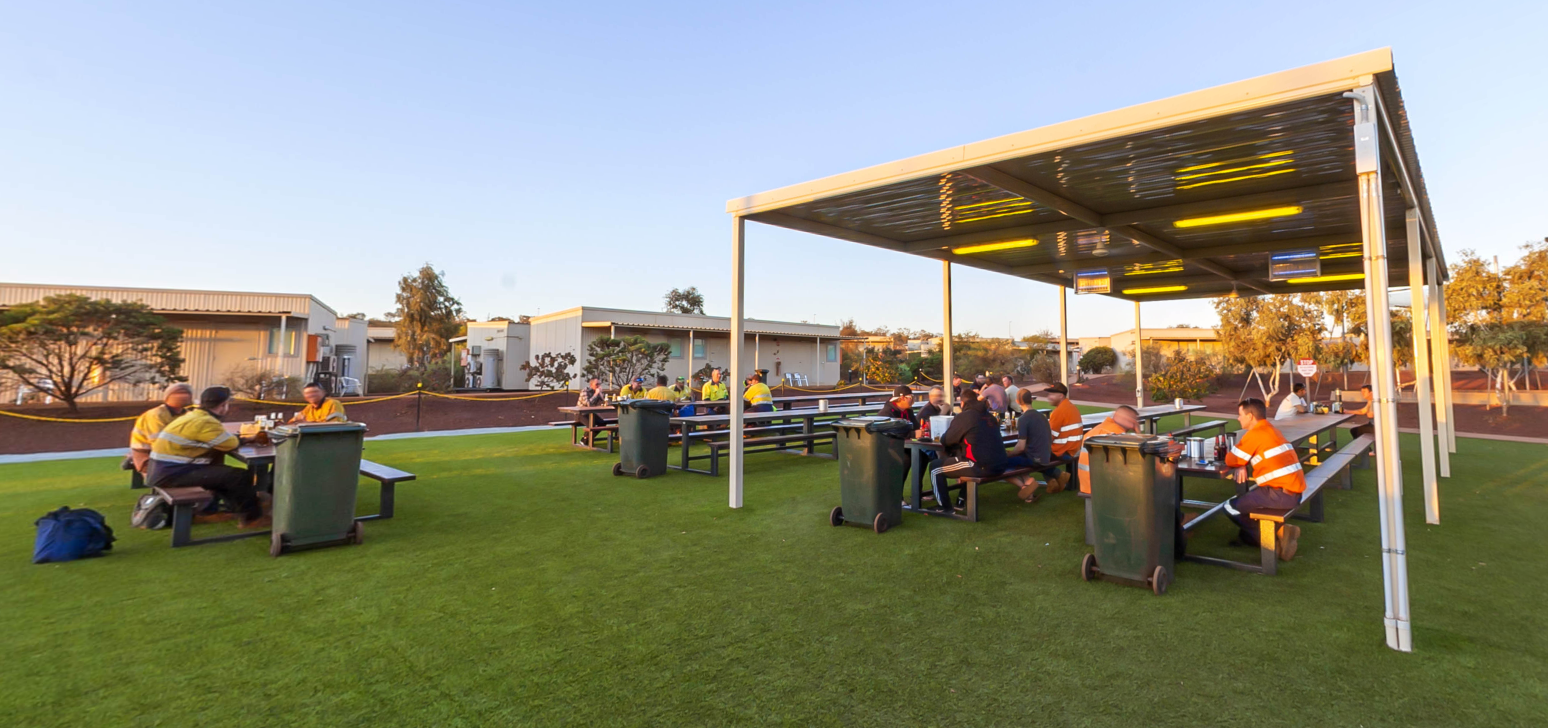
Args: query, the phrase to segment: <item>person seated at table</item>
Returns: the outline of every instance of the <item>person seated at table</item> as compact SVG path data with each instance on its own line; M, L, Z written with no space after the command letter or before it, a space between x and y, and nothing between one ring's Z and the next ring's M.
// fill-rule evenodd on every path
M348 422L347 418L343 407L338 400L328 397L325 389L318 382L310 382L302 390L303 397L309 404L291 418L290 423Z
M894 390L892 398L878 411L878 416L905 420L909 422L914 430L919 430L919 422L913 410L913 389L907 385L898 385Z
M676 377L674 385L671 388L673 400L679 402L693 400L693 388L687 381L685 377Z
M1081 413L1068 398L1068 388L1062 383L1055 382L1044 390L1044 396L1055 408L1047 415L1052 438L1052 455L1054 462L1064 464L1066 470L1064 484L1067 488L1072 464L1078 459L1083 439L1083 421Z
M990 382L986 379L984 384L978 389L979 399L987 403L989 410L996 414L1003 415L1008 411L1009 405L1008 394L1002 385Z
M705 401L724 401L729 399L729 388L722 380L722 369L716 368L711 371L710 380L704 384L701 393L701 399Z
M946 454L929 470L937 511L950 512L954 510L948 479L965 477L984 478L997 476L1007 469L1007 456L1002 435L998 424L991 415L985 403L978 399L977 394L970 390L964 394L961 413L954 417L950 426L938 439L945 448ZM1025 488L1026 478L1008 479L1019 488Z
M951 378L951 385L954 396L956 402L960 404L964 393L973 387L965 383L960 374L953 374Z
M129 467L143 475L147 472L153 443L157 435L170 423L183 414L193 401L193 390L189 384L180 382L171 384L164 390L162 403L141 414L136 420L131 431L129 463Z
M935 385L930 388L927 394L927 401L922 407L917 416L918 428L915 435L922 438L929 435L923 430L929 426L930 417L948 415L950 411L945 402L944 389L941 385ZM933 451L925 450L926 454L933 455Z
M1091 494L1089 452L1084 446L1084 440L1101 435L1135 433L1138 428L1138 411L1129 405L1121 405L1113 411L1110 416L1079 438L1080 446L1078 457L1079 488L1081 493Z
M1300 414L1306 414L1309 410L1309 405L1305 398L1306 390L1305 384L1297 382L1292 385L1292 392L1284 397L1276 410L1275 420L1284 419Z
M656 378L656 386L648 391L645 395L647 399L672 402L676 399L673 391L668 385L669 378L665 375L658 375Z
M1005 391L1007 402L1012 411L1018 414L1022 412L1020 405L1018 396L1020 389L1014 382L1013 378L1009 375L1002 375L999 382Z
M645 398L646 394L645 380L644 377L636 377L633 382L627 383L619 390L619 399L627 400Z
M1069 472L1060 472L1052 457L1052 432L1042 412L1032 406L1035 398L1030 390L1023 389L1018 392L1018 404L1022 413L1017 419L1017 442L1008 453L1009 459L1006 466L1010 469L1027 468L1039 468L1050 494L1062 492L1069 479ZM1035 502L1038 498L1037 489L1041 484L1032 478L1018 495L1026 502Z
M1374 409L1373 404L1374 400L1371 385L1362 385L1360 390L1366 401L1362 408L1355 410L1350 410L1346 412L1348 414L1367 417L1368 421L1363 424L1357 425L1351 428L1351 435L1356 438L1366 435L1374 435Z
M217 463L222 454L236 449L248 441L226 431L219 419L230 410L231 390L217 385L201 391L197 405L167 425L152 443L151 462L147 484L152 487L201 487L214 492L238 515L238 525L243 528L264 527L269 522L258 499L250 471Z
M597 377L590 377L587 381L586 386L581 389L576 405L578 407L600 407L606 405L606 396L601 387L601 379Z
M747 406L745 411L752 412L771 412L775 411L772 392L767 385L763 383L761 375L755 372L745 379L746 388L744 399Z
M1232 498L1224 506L1225 513L1239 526L1241 543L1261 547L1259 527L1250 517L1251 513L1269 509L1290 509L1298 506L1306 484L1297 449L1266 419L1266 407L1262 400L1251 398L1238 403L1238 419L1241 429L1237 442L1226 455L1225 465L1234 469L1233 476L1237 483L1245 483L1248 478L1249 467L1256 486L1243 495ZM1291 561L1298 549L1299 526L1284 524L1278 527L1276 534L1276 555L1280 560Z

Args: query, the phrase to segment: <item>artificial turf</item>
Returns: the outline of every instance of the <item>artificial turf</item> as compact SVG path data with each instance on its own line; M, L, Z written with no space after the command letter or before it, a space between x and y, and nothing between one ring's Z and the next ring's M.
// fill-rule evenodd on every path
M1548 725L1548 558L1541 532L1548 522L1548 448L1463 438L1442 491L1443 526L1424 526L1415 438L1405 437L1406 513L1415 652L1401 655L1386 648L1373 471L1355 471L1353 491L1328 491L1326 523L1304 525L1300 555L1272 578L1195 564L1181 564L1169 595L1077 578L1083 546L1081 504L1068 493L1025 506L1006 488L986 487L977 525L913 515L885 534L828 526L827 513L839 501L834 461L777 454L749 456L745 508L727 509L725 479L675 472L645 481L610 476L611 456L572 449L562 431L369 442L367 457L420 475L399 489L396 519L365 524L365 544L269 558L265 538L172 550L167 532L135 531L127 523L133 492L113 459L0 465L0 724L20 726L255 726L714 725ZM28 563L35 518L61 505L96 508L107 515L120 540L106 558L40 567ZM1232 529L1213 521L1189 546L1255 561L1257 551L1225 546ZM375 508L375 489L362 486L361 511ZM1208 496L1218 484L1190 482L1190 492Z

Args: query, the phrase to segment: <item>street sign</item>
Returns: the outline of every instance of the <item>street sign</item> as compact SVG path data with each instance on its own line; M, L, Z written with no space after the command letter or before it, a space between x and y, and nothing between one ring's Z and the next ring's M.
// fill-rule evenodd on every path
M1315 359L1299 359L1295 371L1303 377L1311 377L1317 374L1318 367Z

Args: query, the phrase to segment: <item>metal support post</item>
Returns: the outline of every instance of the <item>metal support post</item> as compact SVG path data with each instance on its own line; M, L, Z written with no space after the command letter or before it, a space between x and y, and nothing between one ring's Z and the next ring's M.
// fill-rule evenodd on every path
M730 412L729 493L729 506L734 509L743 507L744 463L743 402L745 393L742 375L742 351L745 335L744 313L745 233L745 219L737 215L734 219L732 265L732 294L730 328L731 349L730 360L731 380L728 407Z
M1453 450L1449 440L1451 426L1449 402L1451 398L1449 353L1446 348L1448 333L1443 312L1442 286L1439 265L1432 257L1427 263L1429 298L1428 303L1430 331L1429 340L1434 371L1435 405L1440 446L1438 450L1440 476L1450 478L1450 454Z
M1061 381L1066 388L1069 386L1069 355L1067 321L1067 290L1065 286L1059 286L1060 352L1060 363Z
M1446 306L1445 287L1440 281L1439 270L1434 278L1438 302L1438 340L1441 350L1441 356L1436 366L1445 377L1439 388L1444 401L1445 433L1445 447L1449 453L1456 453L1456 419L1454 409L1454 395L1449 338L1449 319Z
M1432 419L1431 382L1428 337L1428 312L1425 304L1424 265L1421 251L1419 214L1416 209L1408 209L1405 216L1410 294L1410 304L1415 385L1420 423L1422 480L1425 502L1426 522L1433 525L1440 522L1437 478L1435 464L1435 434Z
M943 338L942 342L943 352L943 384L945 391L946 403L948 407L954 404L956 399L952 381L954 369L953 355L951 265L949 261L943 261Z
M1136 379L1136 407L1145 407L1144 398L1143 345L1141 322L1141 309L1139 301L1134 301L1135 336L1135 350L1134 367Z
M1402 505L1402 482L1388 289L1389 275L1379 155L1380 145L1375 117L1375 87L1363 86L1348 96L1354 99L1355 112L1354 139L1363 243L1367 305L1369 358L1373 387L1372 419L1375 426L1380 525L1385 599L1385 624L1388 647L1403 652L1413 651L1406 565L1406 541Z

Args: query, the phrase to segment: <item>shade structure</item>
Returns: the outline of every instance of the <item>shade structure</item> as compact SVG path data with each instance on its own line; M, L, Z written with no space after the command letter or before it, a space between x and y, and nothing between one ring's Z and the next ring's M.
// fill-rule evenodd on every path
M1391 331L1386 315L1388 287L1414 287L1417 301L1428 287L1434 301L1446 264L1389 50L1377 50L733 199L725 207L734 219L733 298L740 303L746 220L945 261L946 311L950 309L949 265L956 264L1135 301L1364 289L1372 313L1369 357L1373 371L1388 645L1410 650L1405 539L1403 532ZM1415 337L1445 337L1444 304L1416 307ZM732 507L742 503L743 473L739 438L733 438L730 482ZM950 363L951 321L945 316L946 361ZM1434 350L1427 339L1415 351Z

